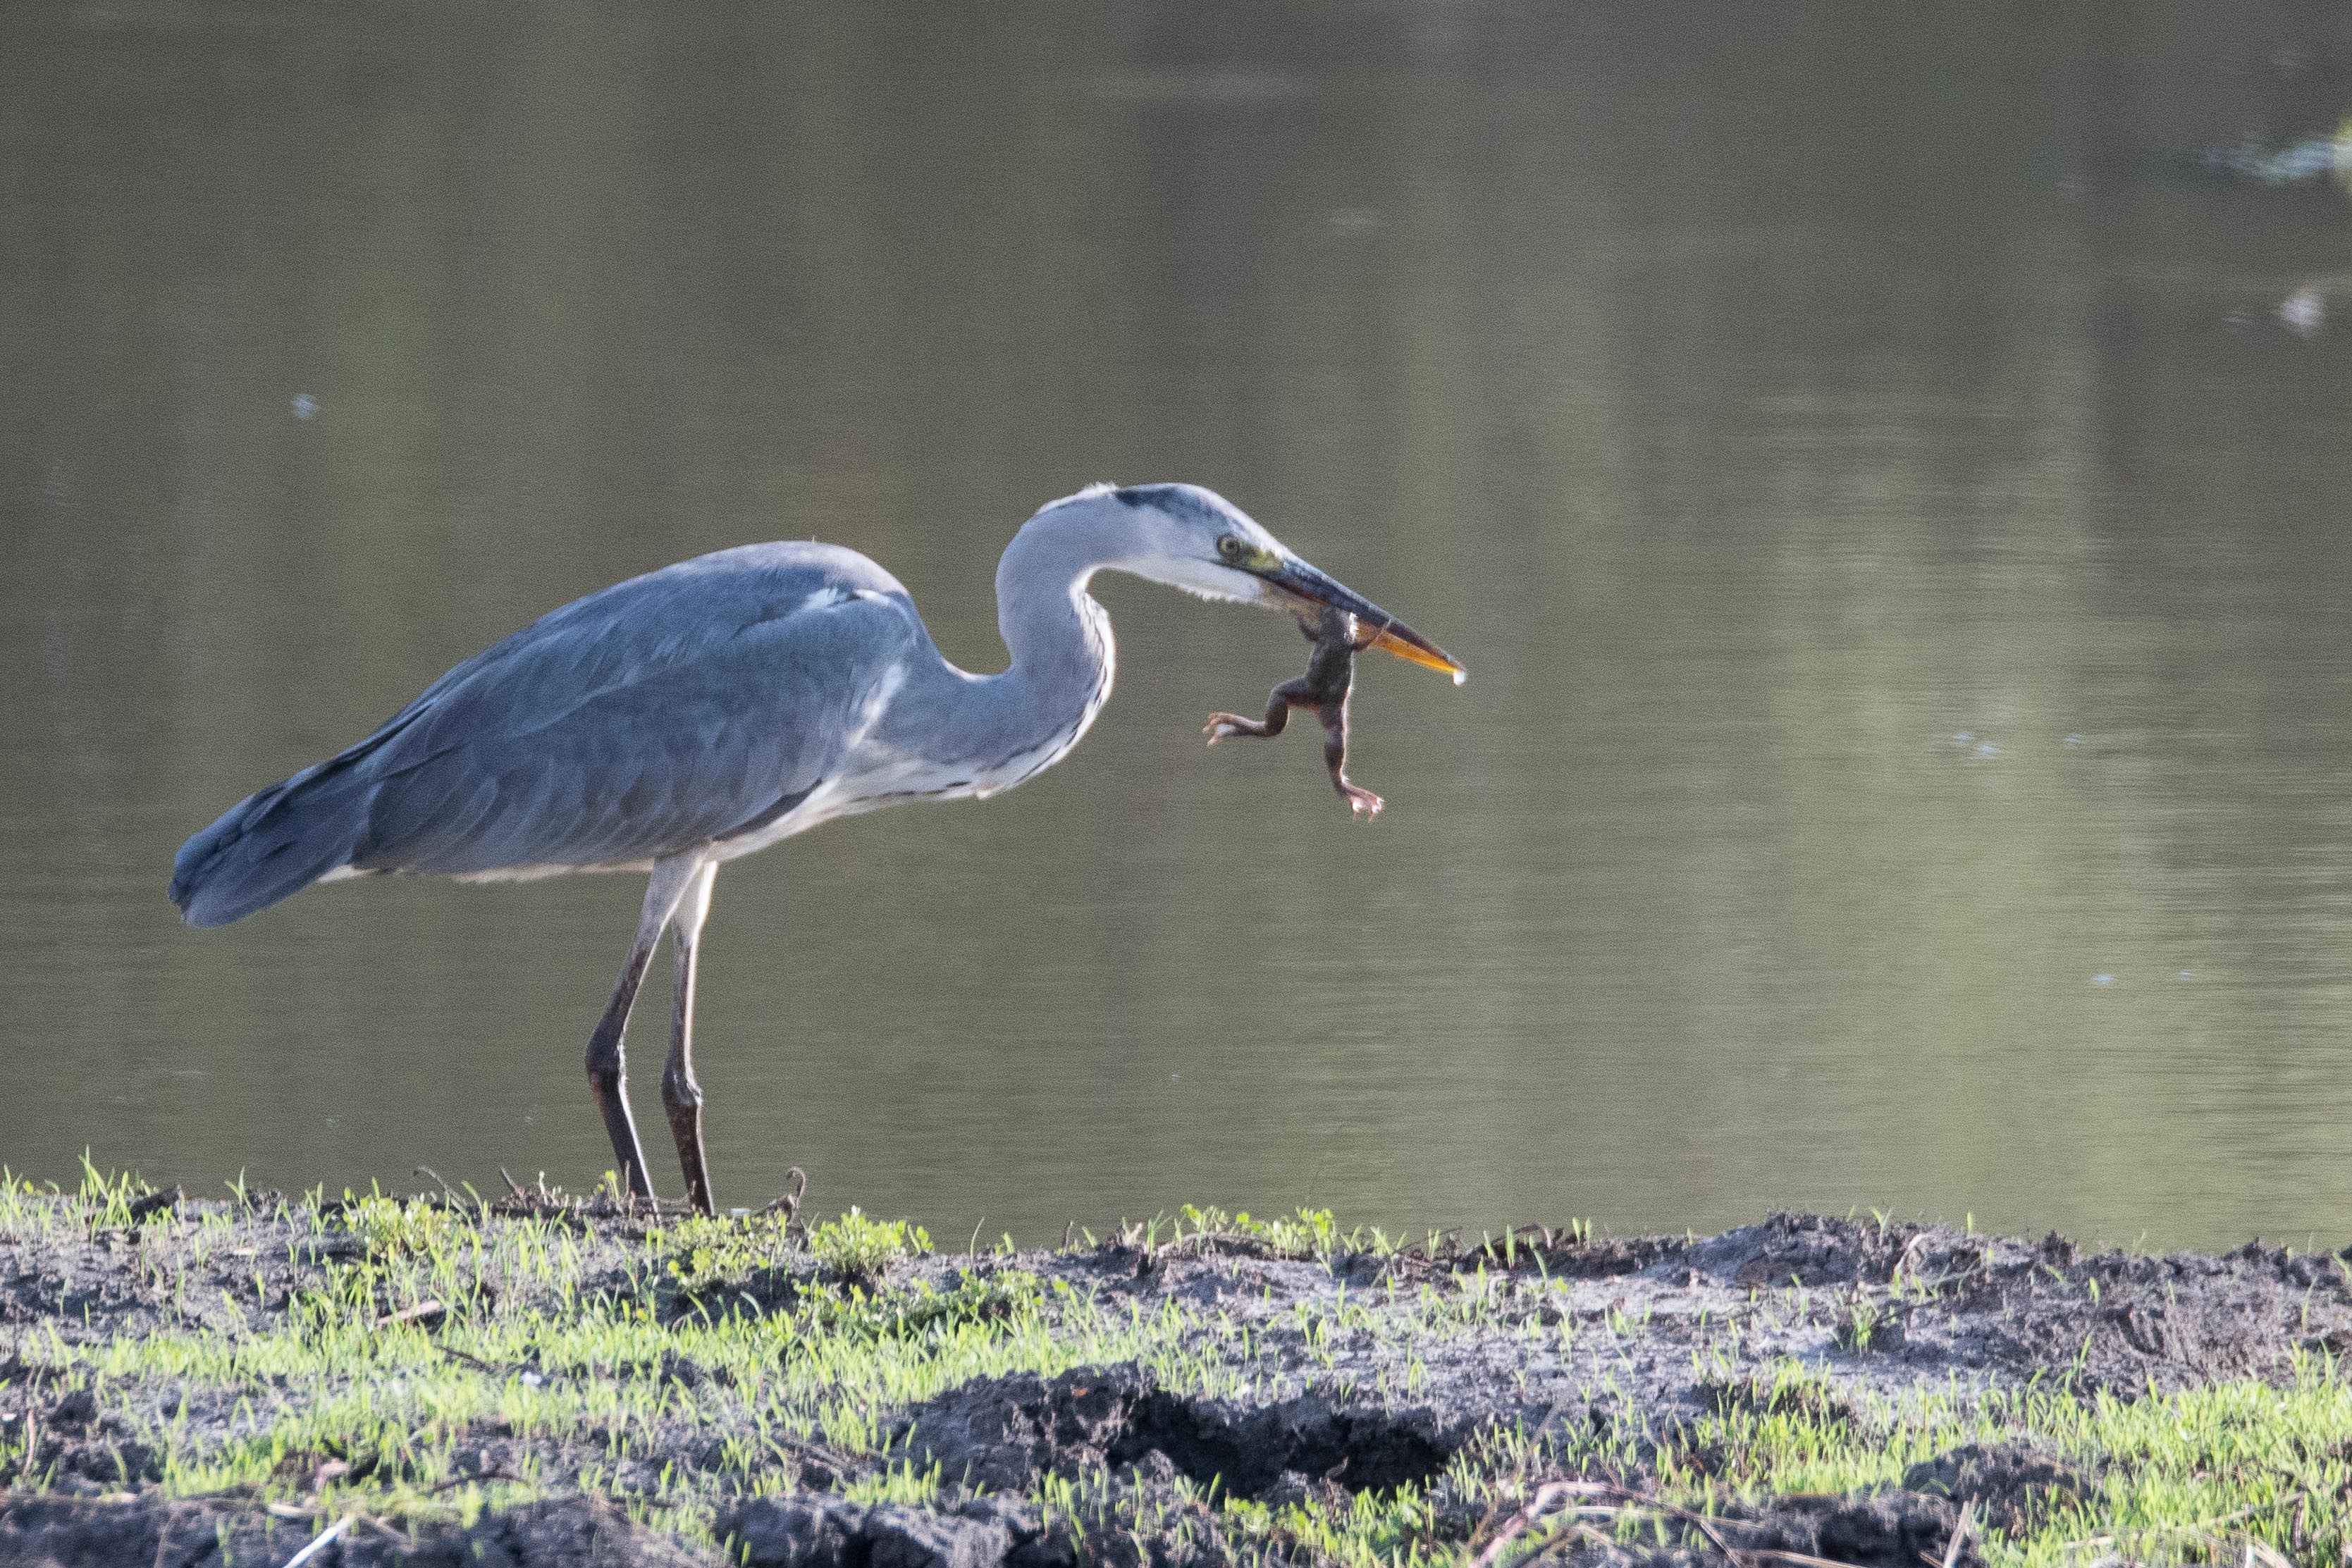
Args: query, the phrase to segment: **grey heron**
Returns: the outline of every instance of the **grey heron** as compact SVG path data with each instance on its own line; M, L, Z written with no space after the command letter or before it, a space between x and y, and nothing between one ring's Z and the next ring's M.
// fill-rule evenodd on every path
M713 1213L691 1049L697 951L719 865L833 819L916 800L991 797L1061 758L1086 732L1110 692L1115 664L1109 617L1087 590L1097 570L1124 571L1205 597L1313 614L1338 608L1370 629L1368 644L1463 679L1463 666L1442 649L1296 555L1222 496L1191 484L1096 485L1038 509L1004 549L994 581L1009 667L993 676L968 674L941 656L903 586L863 554L812 541L751 545L702 556L619 583L560 608L450 670L362 741L238 802L180 848L168 893L189 925L215 926L249 915L314 883L392 873L447 874L462 881L513 880L588 870L650 873L634 939L586 1052L587 1075L630 1195L655 1197L625 1092L624 1034L643 976L666 930L677 965L672 1038L659 1088L693 1207Z

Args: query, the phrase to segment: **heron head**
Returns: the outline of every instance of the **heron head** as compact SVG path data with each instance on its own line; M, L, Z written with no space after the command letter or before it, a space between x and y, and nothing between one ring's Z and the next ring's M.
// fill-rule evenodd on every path
M1206 598L1289 611L1311 623L1326 606L1344 610L1373 632L1369 645L1452 675L1457 684L1467 677L1462 664L1388 612L1297 556L1252 517L1214 492L1192 484L1165 483L1099 488L1090 497L1121 510L1123 528L1134 538L1133 554L1117 563L1119 568Z

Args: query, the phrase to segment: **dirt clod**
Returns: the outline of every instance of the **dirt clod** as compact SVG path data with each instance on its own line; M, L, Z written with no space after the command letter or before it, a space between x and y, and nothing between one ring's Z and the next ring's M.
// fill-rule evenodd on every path
M2078 1495L2093 1484L2076 1470L2022 1444L1969 1444L1909 1468L1902 1483L1908 1490L1976 1503L1980 1517L2002 1531L2021 1528L2035 1506Z
M28 1568L114 1568L126 1563L195 1568L222 1562L278 1563L289 1558L329 1522L277 1520L254 1505L217 1500L174 1500L152 1491L127 1500L79 1500L58 1496L12 1497L0 1501L0 1563ZM469 1530L445 1523L409 1533L373 1525L348 1526L327 1560L348 1568L709 1568L709 1558L628 1521L606 1503L573 1496L486 1513Z
M1858 1499L1794 1498L1763 1509L1735 1505L1707 1521L1717 1539L1711 1540L1687 1517L1664 1521L1668 1533L1678 1538L1674 1544L1646 1546L1589 1541L1565 1553L1565 1561L1579 1568L1721 1568L1726 1559L1717 1542L1741 1554L1741 1560L1772 1563L1791 1559L1865 1568L1917 1568L1942 1563L1958 1519L1956 1505L1942 1498L1897 1490ZM1954 1558L1955 1568L1984 1568L1971 1539Z
M953 1512L897 1505L861 1507L833 1496L803 1495L782 1499L757 1499L720 1519L718 1532L728 1544L730 1559L753 1568L995 1568L1017 1549L1035 1543L1044 1532L1034 1508L1014 1500L982 1498Z
M916 1407L898 1436L919 1466L936 1464L950 1481L993 1490L1025 1490L1048 1473L1070 1478L1090 1469L1136 1466L1154 1455L1203 1488L1213 1482L1233 1494L1257 1498L1288 1475L1355 1491L1426 1479L1443 1468L1467 1433L1447 1427L1426 1407L1398 1410L1355 1404L1312 1391L1259 1406L1188 1396L1162 1388L1145 1368L1121 1365L1072 1370L1046 1382L1029 1373L976 1381Z

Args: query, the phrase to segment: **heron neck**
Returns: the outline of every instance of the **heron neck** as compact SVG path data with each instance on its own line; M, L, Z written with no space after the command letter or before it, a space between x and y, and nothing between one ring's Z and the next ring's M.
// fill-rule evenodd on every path
M1086 591L1094 573L1118 555L1123 541L1090 506L1076 505L1039 513L1025 523L1004 550L996 576L999 631L1012 657L1009 668L991 681L1002 721L1036 744L1073 744L1108 697L1116 663L1108 614Z
M1009 674L1025 674L1043 689L1073 685L1089 686L1107 677L1111 654L1106 612L1086 591L1094 572L1119 559L1129 540L1094 507L1080 502L1039 513L1025 523L1003 551L995 578L1000 632L1013 658Z
M942 662L938 677L950 684L934 702L905 701L892 704L892 714L927 715L919 731L888 738L970 779L985 794L1008 787L1055 761L1081 737L1109 694L1114 669L1114 651L1108 614L1086 591L1088 580L1109 558L1108 530L1060 514L1065 508L1039 514L1025 524L1003 553L996 577L1000 632L1012 657L1008 667L995 675L969 675Z

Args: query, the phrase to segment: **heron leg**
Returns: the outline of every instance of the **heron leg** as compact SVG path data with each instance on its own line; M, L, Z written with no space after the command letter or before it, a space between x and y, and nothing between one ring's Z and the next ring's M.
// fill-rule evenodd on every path
M644 1155L626 1098L625 1030L644 976L663 931L701 864L689 859L657 862L647 886L636 933L606 1009L593 1032L586 1051L585 1070L630 1196L650 1199L654 1197Z
M669 922L676 969L671 1043L661 1081L661 1095L678 1153L689 1200L696 1211L708 1216L716 1213L701 1134L702 1092L694 1075L692 1057L692 1024L699 934L709 907L717 862L702 862L685 888Z

